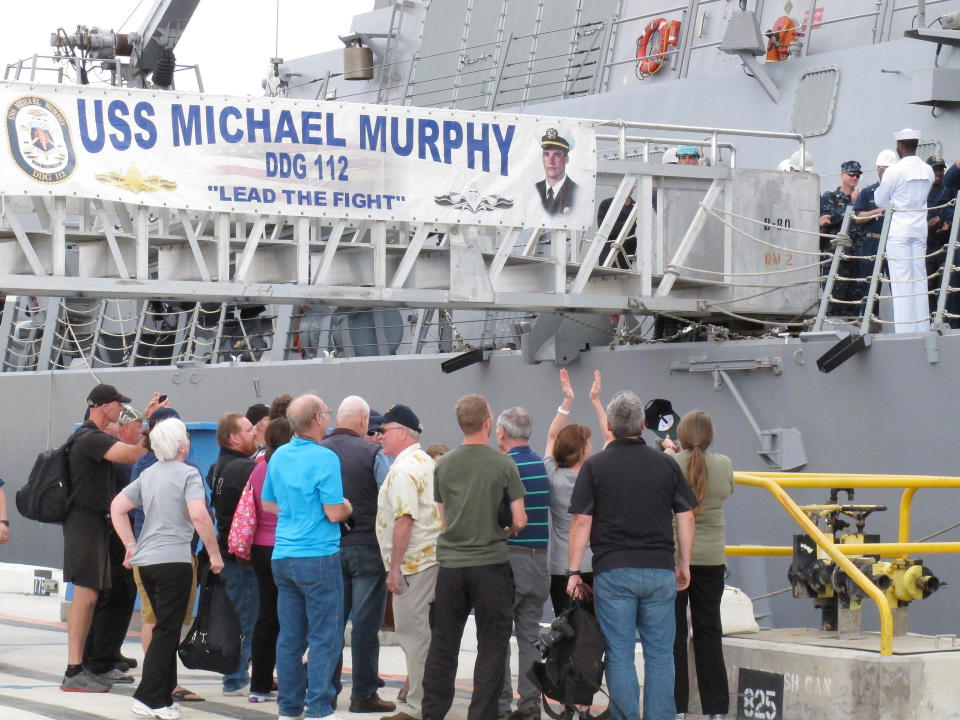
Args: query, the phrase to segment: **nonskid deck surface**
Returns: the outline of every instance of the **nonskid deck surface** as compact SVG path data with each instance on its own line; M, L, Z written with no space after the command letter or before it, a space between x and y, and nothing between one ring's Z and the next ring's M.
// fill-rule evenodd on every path
M44 718L67 720L127 719L136 717L130 711L135 685L114 685L109 693L99 694L64 693L59 688L67 657L66 624L59 621L60 598L56 597L40 597L0 592L0 717L4 720L37 720ZM203 703L181 703L181 717L185 719L210 720L217 718L232 718L240 720L263 720L277 717L277 703L250 704L246 697L224 697L219 674L185 670L181 665L178 669L178 682L207 699ZM406 672L403 656L399 646L381 647L380 673L388 685L379 692L384 700L395 701ZM475 652L463 651L460 657L454 704L449 718L465 718L470 693ZM337 715L346 720L355 719L379 720L380 714L352 714L347 712L350 690L350 655L346 649L344 687ZM143 654L138 635L130 633L123 648L124 656L138 658L140 665L131 672L138 682L142 671ZM516 646L511 657L516 658Z

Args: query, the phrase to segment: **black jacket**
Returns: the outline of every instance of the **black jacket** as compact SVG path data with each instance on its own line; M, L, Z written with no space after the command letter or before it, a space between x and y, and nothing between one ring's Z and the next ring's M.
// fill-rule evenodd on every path
M219 546L222 554L228 557L227 540L235 511L243 490L255 465L255 461L250 457L228 448L221 448L220 454L216 462L211 467L207 477L208 484L212 491L212 503L215 513Z

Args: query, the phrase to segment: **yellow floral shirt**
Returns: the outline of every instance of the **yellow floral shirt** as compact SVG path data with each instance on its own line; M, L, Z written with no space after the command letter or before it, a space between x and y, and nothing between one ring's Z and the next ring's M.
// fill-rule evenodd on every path
M376 533L385 567L389 572L391 557L395 519L408 514L413 520L409 544L403 558L402 575L416 574L437 564L436 546L441 527L439 509L433 499L434 461L421 449L419 444L414 444L401 452L394 460L379 492L376 522Z

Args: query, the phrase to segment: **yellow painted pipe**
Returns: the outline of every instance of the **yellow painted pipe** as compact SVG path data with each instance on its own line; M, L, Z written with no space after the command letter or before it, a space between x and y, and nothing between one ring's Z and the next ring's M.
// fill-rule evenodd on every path
M838 548L803 512L781 486L781 480L744 473L735 473L735 479L740 484L767 489L801 527L817 544L877 605L879 613L881 629L881 655L893 655L893 617L886 595L872 582ZM952 479L957 482L960 488L960 479ZM828 487L836 487L835 482Z
M906 487L902 495L900 505L899 516L898 541L902 543L909 542L911 526L911 507L913 498L916 493L918 488L912 487Z
M880 555L886 557L906 557L912 555L929 554L960 553L960 542L920 543L867 543L833 544L831 540L827 538L831 545L844 555ZM728 545L725 552L729 556L792 556L793 548L788 546L740 545Z
M960 477L944 476L904 475L825 474L783 473L770 473L760 472L754 473L734 472L735 480L739 482L740 477L748 475L752 477L772 480L782 488L808 488L812 489L823 488L827 489L838 488L943 488L960 488Z

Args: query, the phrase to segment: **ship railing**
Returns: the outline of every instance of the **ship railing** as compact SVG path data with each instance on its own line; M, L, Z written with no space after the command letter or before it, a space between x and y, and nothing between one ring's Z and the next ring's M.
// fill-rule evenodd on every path
M894 286L901 281L892 280L885 272L886 262L890 259L886 249L893 212L914 211L894 208L884 214L876 253L866 255L851 236L856 219L851 205L845 211L839 232L835 235L823 234L834 245L830 257L830 267L824 278L824 287L813 329L818 332L828 325L841 327L856 324L859 333L866 334L876 327L890 326L894 328L908 321L883 319L880 315L878 301L891 301L895 294L899 297L913 297L918 293L894 293ZM942 204L922 208L925 213L952 208L951 225L947 242L941 247L918 256L895 259L905 262L922 258L927 266L935 268L925 278L928 289L921 294L937 300L929 316L933 329L941 332L960 325L960 314L955 302L950 302L952 296L960 292L960 267L956 266L958 237L957 208L960 204L960 194L955 198ZM869 275L857 269L865 264L873 266Z
M84 58L59 55L35 54L6 65L3 80L8 81L20 81L34 83L48 82L58 84L73 82L80 85L85 85L92 81L117 86L127 86L125 69L129 61L121 58ZM170 87L182 90L204 92L203 82L198 64L178 64L174 68L174 84ZM195 84L177 88L176 81L177 77L184 77L184 73L192 73Z
M903 558L920 553L927 554L960 553L960 542L910 542L911 512L913 498L920 489L960 489L960 477L909 475L800 473L786 472L734 472L735 484L767 490L800 527L834 563L842 569L877 605L880 621L880 655L893 655L894 625L893 614L886 593L868 578L847 556L852 555L876 555L892 558ZM834 488L853 489L902 489L899 511L898 540L893 543L861 543L837 544L816 525L786 490L791 489L816 489L829 490ZM725 552L729 556L766 557L774 556L791 557L794 549L790 546L728 545Z
M721 160L719 153L720 148L731 148L731 168L735 160L736 148L730 142L720 142L720 137L750 137L774 140L790 140L796 142L798 149L802 154L805 150L805 137L797 133L766 131L738 128L728 128L658 123L596 120L597 142L616 143L616 151L620 160L629 157L631 143L641 145L645 162L649 156L651 142L662 142L670 144L686 144L709 149L709 157L713 165L720 164ZM707 140L693 139L688 140L673 138L661 141L657 139L636 136L629 133L634 130L648 130L672 133L688 133L707 137ZM609 129L616 129L615 133L603 131Z

